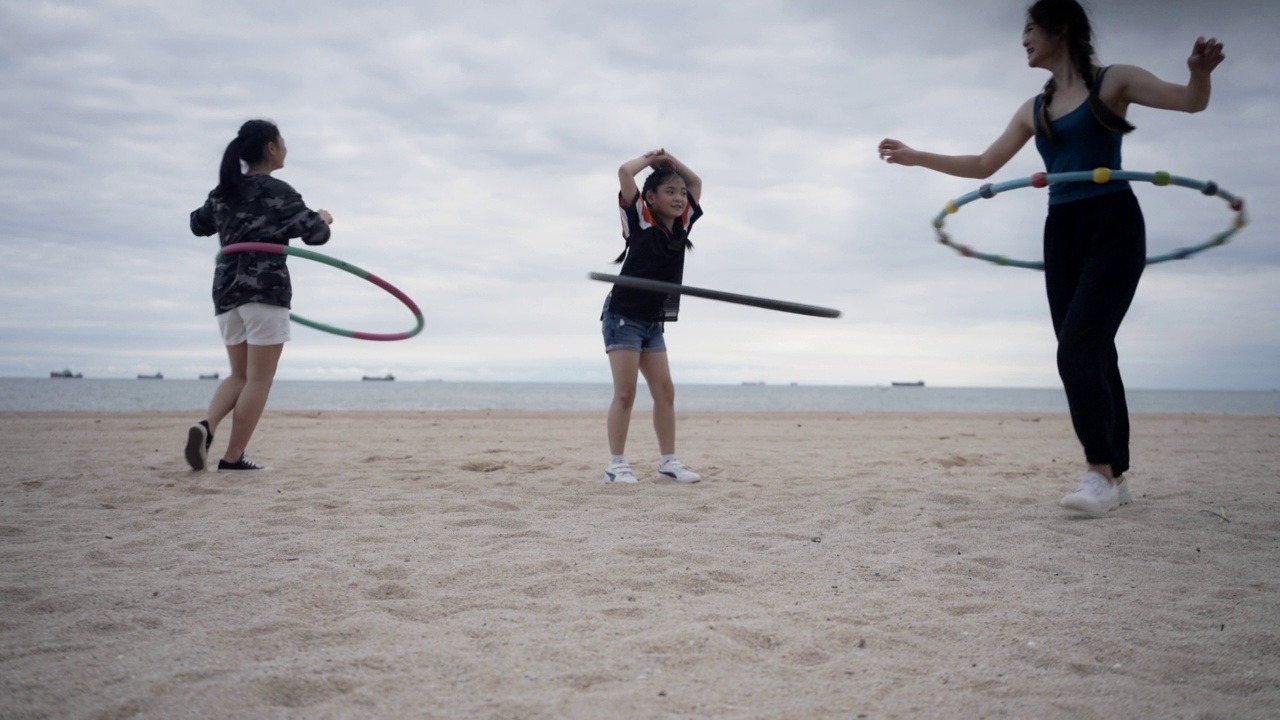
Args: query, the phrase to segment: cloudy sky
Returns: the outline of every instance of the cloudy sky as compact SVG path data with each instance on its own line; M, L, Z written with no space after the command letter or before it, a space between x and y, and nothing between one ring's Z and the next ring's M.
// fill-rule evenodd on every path
M289 144L288 166L277 174L337 220L324 252L384 276L424 309L427 329L413 340L386 344L348 340L295 325L278 377L347 380L390 370L400 379L609 381L597 317L608 286L584 278L589 271L610 272L622 245L615 202L617 165L651 148L666 147L703 176L705 210L684 275L690 285L839 308L844 317L825 320L689 298L666 334L677 383L879 384L924 378L932 385L1055 387L1054 344L1040 274L962 258L934 242L930 220L946 202L980 183L879 162L875 145L886 135L937 152L980 153L1048 76L1026 66L1020 39L1025 3L1007 0L860 2L831 0L439 2L433 1L0 0L0 340L0 376L42 376L65 365L96 378L158 371L180 378L227 368L209 296L216 239L191 237L186 219L215 183L220 154L243 120L275 119ZM1131 388L1266 389L1280 388L1280 209L1280 78L1280 2L1186 1L1096 0L1091 5L1102 62L1138 64L1168 80L1186 82L1186 57L1197 35L1217 35L1227 46L1209 110L1196 116L1133 108L1136 132L1125 140L1125 167L1214 180L1249 201L1252 224L1224 248L1148 269L1119 340L1123 371ZM410 328L409 311L373 286L326 266L294 259L295 313L333 324L382 333ZM988 251L1038 259L1045 196L1029 189L966 207L947 224L955 238ZM1198 243L1230 224L1225 204L1184 189L1140 186L1152 253ZM1044 168L1030 144L992 180L1012 179Z

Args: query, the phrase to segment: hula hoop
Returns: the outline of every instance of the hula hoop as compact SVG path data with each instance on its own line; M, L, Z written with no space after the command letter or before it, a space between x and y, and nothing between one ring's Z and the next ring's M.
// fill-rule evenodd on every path
M1036 173L1029 177L993 184L989 183L956 199L948 201L943 211L936 216L932 223L936 231L938 242L953 249L962 255L1005 266L1043 270L1043 262L1018 260L999 255L980 252L968 246L954 242L942 229L947 215L954 214L963 206L979 198L990 199L1003 192L1028 187L1043 188L1055 183L1090 181L1100 184L1116 181L1148 182L1161 187L1171 185L1197 190L1207 196L1220 196L1235 214L1230 227L1198 245L1180 248L1168 253L1147 257L1146 264L1151 265L1173 260L1186 259L1206 250L1223 245L1237 232L1249 223L1244 208L1244 200L1221 187L1215 181L1201 181L1173 175L1164 171L1149 173L1098 168L1092 171L1081 171L1058 173Z
M588 279L612 283L626 287L663 293L686 295L779 311L825 318L839 318L842 312L834 309L700 288L635 277L605 274L592 272L588 274Z
M337 268L368 281L386 291L399 300L413 313L417 324L411 331L395 333L372 333L348 330L314 321L292 313L289 316L292 321L321 331L341 336L364 340L379 341L396 341L410 338L420 333L424 326L424 319L421 311L409 297L385 280L352 264L312 251L274 243L254 242L246 242L229 245L220 249L218 256L243 252L264 252L280 255L295 256L319 262Z

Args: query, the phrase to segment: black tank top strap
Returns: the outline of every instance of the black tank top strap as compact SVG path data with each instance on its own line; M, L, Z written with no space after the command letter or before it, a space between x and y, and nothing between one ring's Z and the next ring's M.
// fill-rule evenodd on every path
M1115 112L1100 99L1100 90L1109 66L1099 69L1090 91L1089 102L1095 116L1104 127L1113 132L1120 132L1119 128L1124 128L1129 125L1126 120Z

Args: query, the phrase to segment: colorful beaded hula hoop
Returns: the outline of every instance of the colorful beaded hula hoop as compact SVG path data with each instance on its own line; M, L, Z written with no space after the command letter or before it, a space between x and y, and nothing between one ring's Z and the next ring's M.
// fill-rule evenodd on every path
M999 265L1043 270L1043 262L1017 260L1003 256L980 252L968 246L954 242L943 229L946 216L957 212L963 206L979 198L990 199L1003 192L1028 187L1043 188L1055 183L1090 181L1101 184L1116 181L1130 181L1149 182L1157 186L1175 185L1200 191L1204 195L1221 197L1235 214L1230 227L1198 245L1181 248L1165 254L1148 257L1145 262L1150 265L1178 259L1185 259L1211 248L1223 245L1237 232L1248 224L1243 199L1220 187L1214 181L1202 181L1176 176L1164 171L1149 173L1098 168L1092 171L1082 171L1047 174L1041 171L1029 177L995 184L987 183L979 188L947 203L943 211L936 216L932 223L937 233L938 242L955 250L963 256L987 261Z
M348 330L318 322L290 313L290 319L294 322L325 332L341 336L364 340L379 341L395 341L410 338L420 333L424 326L423 314L413 301L402 292L383 279L349 263L312 251L274 243L252 242L246 242L229 245L220 249L218 256L243 252L263 252L304 258L335 267L368 281L386 291L399 300L413 313L417 324L411 331L396 333L372 333Z

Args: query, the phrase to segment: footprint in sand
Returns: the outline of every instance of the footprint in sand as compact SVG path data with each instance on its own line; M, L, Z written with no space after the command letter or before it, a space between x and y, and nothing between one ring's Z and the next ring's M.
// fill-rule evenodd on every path
M507 467L506 462L480 461L463 463L459 468L465 471L487 473L498 471Z

